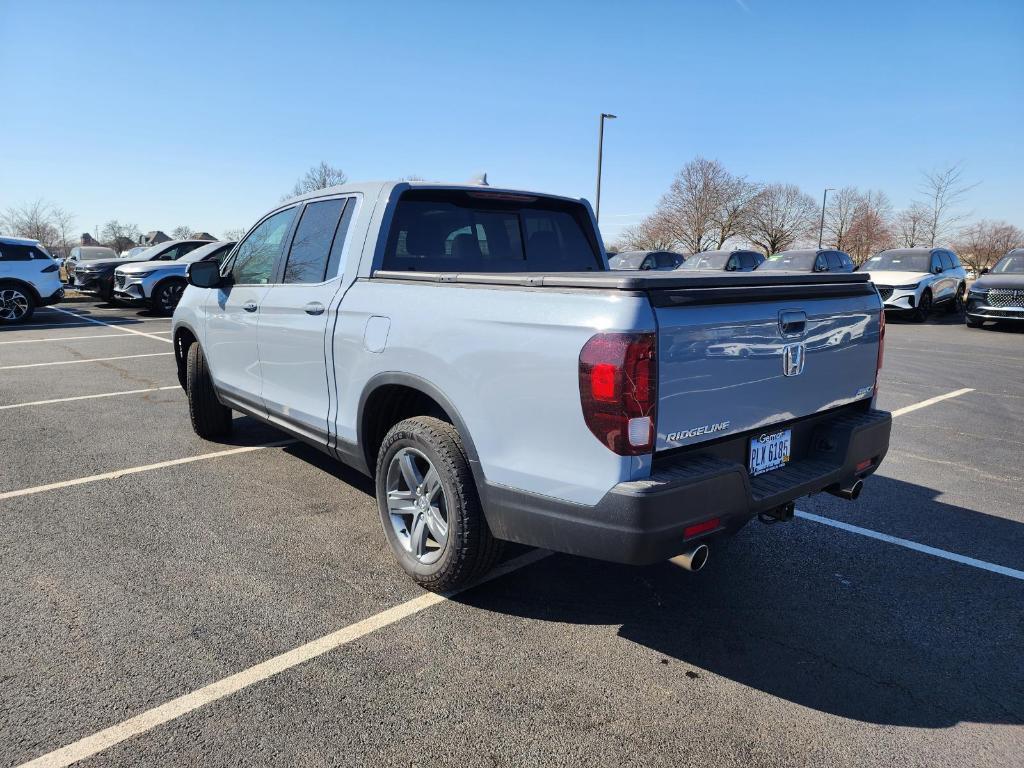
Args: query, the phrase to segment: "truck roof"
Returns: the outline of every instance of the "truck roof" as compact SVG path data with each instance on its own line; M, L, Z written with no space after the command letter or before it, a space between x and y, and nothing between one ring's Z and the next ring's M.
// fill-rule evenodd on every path
M298 201L339 194L361 193L369 197L378 195L383 192L389 194L395 190L404 191L404 189L429 189L480 192L495 194L525 195L580 202L581 198L576 198L548 193L528 190L496 187L484 184L464 183L457 184L440 182L391 180L385 181L354 182L328 187L283 200L279 207Z

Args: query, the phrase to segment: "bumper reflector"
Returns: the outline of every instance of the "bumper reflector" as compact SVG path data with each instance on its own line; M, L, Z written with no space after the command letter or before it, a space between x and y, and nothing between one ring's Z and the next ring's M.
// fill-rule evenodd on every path
M712 518L712 519L686 527L684 530L684 538L689 538L717 529L720 525L720 518Z

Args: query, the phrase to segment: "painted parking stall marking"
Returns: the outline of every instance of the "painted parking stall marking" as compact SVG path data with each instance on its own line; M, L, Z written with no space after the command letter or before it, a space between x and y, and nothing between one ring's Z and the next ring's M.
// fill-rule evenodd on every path
M286 440L218 451L108 472L32 487L0 493L0 500L26 496L69 487L119 478L125 476L202 461L247 453L294 444L297 440Z
M340 629L254 666L160 705L111 727L23 764L19 768L56 768L71 765L195 710L290 669L448 600L461 593L540 561L553 554L545 550L534 550L497 567L481 580L460 590L445 594L427 593Z
M49 337L36 339L20 339L9 341L0 341L0 345L37 343L46 342L78 341L87 340L124 337L124 333L118 333L114 334L96 334L77 336ZM168 334L172 331L153 331L152 334Z
M168 385L170 386L155 387L95 394L76 396L61 398L33 401L0 406L0 410L7 410L27 407L93 399L98 399L137 394L169 390L176 390L181 389L180 385Z
M111 361L172 355L172 352L161 352L157 353L149 353L99 358L92 358L71 360L11 365L7 366L0 366L0 370L8 370L32 368L55 366L79 364ZM163 339L165 342L170 340Z
M162 341L168 343L173 343L171 339L168 339L145 332L119 325L102 321L77 313L57 307L52 307L53 310L64 313L64 314L87 321L91 323L116 329L126 333L130 333Z
M899 546L912 550L983 570L1024 581L1024 571L1019 570L991 563L897 537L796 509L795 516L841 530Z

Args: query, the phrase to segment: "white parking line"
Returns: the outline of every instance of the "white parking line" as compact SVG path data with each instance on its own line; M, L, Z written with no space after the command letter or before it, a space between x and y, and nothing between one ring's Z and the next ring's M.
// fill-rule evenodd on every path
M165 352L161 353L150 353L100 358L82 359L63 361L57 361L27 364L21 364L5 366L0 366L0 370L7 370L54 366L119 360L157 356L168 356L174 354L171 352Z
M35 339L21 339L10 341L0 341L0 345L48 342L73 341L110 338L119 337L123 337L124 333L117 333L115 334L98 334L67 337L50 337ZM172 331L153 331L154 334L168 334ZM87 325L80 327L89 327Z
M0 500L30 495L75 486L114 479L129 475L206 460L258 451L270 448L295 444L297 440L285 440L252 446L241 447L197 455L93 475L0 493Z
M948 399L955 398L974 391L972 388L963 388L919 402L914 404L897 409L891 412L892 417L897 417L929 406Z
M180 385L171 385L167 386L104 393L27 402L0 406L0 410L6 410L33 406L44 405L83 400L105 398L158 391L181 389Z
M158 340L169 343L173 343L172 339L167 339L130 328L105 322L69 311L58 307L51 307L53 310L100 325L105 326L126 332Z
M55 768L69 766L202 707L357 640L378 630L421 612L430 607L447 601L461 592L513 572L544 559L553 553L543 550L535 550L500 565L480 581L461 590L446 594L427 593L343 628L242 671L160 705L106 729L23 764L20 768Z
M1024 580L1024 571L1019 570L991 563L893 536L814 514L797 510L794 516L816 522L845 531L903 547L937 557L1020 580Z

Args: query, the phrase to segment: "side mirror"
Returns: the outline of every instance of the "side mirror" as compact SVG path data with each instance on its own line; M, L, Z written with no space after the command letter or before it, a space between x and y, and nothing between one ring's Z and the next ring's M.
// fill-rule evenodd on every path
M983 275L988 274L990 270L988 269L990 268L986 267L981 269L980 274Z
M943 272L943 268L941 266L937 266L933 268L933 273L937 275L942 273Z
M645 262L640 266L640 270L645 271L650 270L653 268L651 264Z
M210 262L200 261L189 264L186 272L188 283L199 288L215 288L220 287L223 282L220 273L220 265L214 261Z

